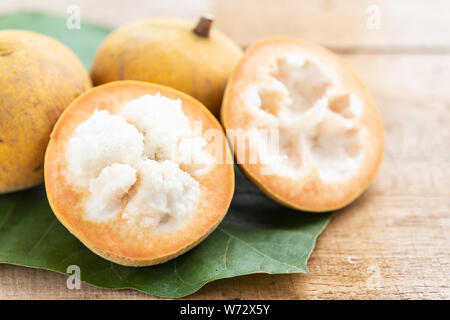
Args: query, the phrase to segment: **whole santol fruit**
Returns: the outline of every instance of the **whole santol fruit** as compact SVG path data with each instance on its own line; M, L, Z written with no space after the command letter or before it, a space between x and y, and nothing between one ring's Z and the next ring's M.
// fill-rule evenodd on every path
M135 81L118 81L91 89L71 104L58 121L51 136L45 159L45 180L48 199L57 218L92 251L105 258L122 265L141 266L161 263L177 256L193 247L213 231L227 212L234 190L234 172L232 162L224 161L231 157L223 131L218 121L200 102L185 94L164 86Z
M80 61L66 46L55 40L43 35L26 31L14 30L2 30L0 34L0 193L10 192L27 188L43 182L43 166L45 150L54 124L61 113L76 97L92 86L88 75Z
M359 196L373 179L382 160L384 140L382 121L374 101L369 92L349 66L328 50L300 40L282 38L264 40L249 47L233 74L227 87L221 112L221 120L233 145L238 162L246 175L268 195L283 204L298 209L310 211L327 211L343 207Z
M140 80L169 86L189 94L204 104L212 113L218 117L224 90L229 76L242 55L241 49L228 38L216 30L209 30L213 19L207 16L202 18L196 27L189 21L174 19L154 18L129 24L118 29L108 36L99 49L93 63L91 74L94 84L98 85L117 80Z

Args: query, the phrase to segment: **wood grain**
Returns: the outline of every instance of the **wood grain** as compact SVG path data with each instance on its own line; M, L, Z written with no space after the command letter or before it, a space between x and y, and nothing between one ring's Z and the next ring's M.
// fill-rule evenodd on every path
M400 26L401 20L386 22L386 30L376 36L356 26L362 5L349 1L319 1L314 5L301 1L227 1L203 2L220 14L217 23L244 44L275 32L304 37L337 48L360 75L372 92L380 108L386 131L386 153L380 172L371 187L353 204L335 214L331 223L319 239L309 264L310 275L252 275L213 282L187 298L204 299L241 298L260 299L450 299L450 101L449 86L450 80L449 19L443 20L441 14L450 8L442 1L432 1L430 8L422 1L407 1L412 27ZM106 290L83 284L81 290L67 290L66 277L52 272L0 264L0 299L154 299L155 297L129 290ZM386 16L406 18L406 1L385 2L373 1L386 6ZM372 45L381 46L382 50L366 52ZM237 27L245 21L247 28ZM345 21L334 31L339 21ZM267 19L257 21L258 15Z
M396 49L409 48L413 49L440 48L444 47L450 51L449 35L450 34L449 5L447 0L315 0L177 0L152 1L131 0L16 0L14 1L0 1L0 12L13 11L19 8L44 10L67 17L67 8L72 5L80 6L82 20L87 20L115 27L137 19L141 19L152 16L175 16L196 20L203 12L212 12L217 18L214 26L223 31L240 44L247 45L254 41L271 36L294 36L336 48L355 48ZM373 28L372 19L375 15L379 15L379 28Z

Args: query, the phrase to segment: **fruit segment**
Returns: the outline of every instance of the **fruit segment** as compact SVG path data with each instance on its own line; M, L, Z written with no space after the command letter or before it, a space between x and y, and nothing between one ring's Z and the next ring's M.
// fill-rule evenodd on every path
M207 109L194 99L180 92L166 87L134 81L120 81L92 89L75 101L58 121L52 134L46 156L45 169L47 194L54 213L65 226L94 252L110 260L124 265L141 266L164 262L188 250L213 231L224 216L230 203L234 188L234 175L232 163L226 163L221 157L228 152L227 143L219 123ZM219 140L205 138L203 133L213 131L218 134ZM215 153L218 141L223 152Z
M228 130L239 130L251 140L242 148L232 141L237 159L244 172L265 192L277 201L294 208L311 211L327 211L342 207L354 200L367 186L374 177L382 158L383 150L383 128L378 111L372 98L362 83L345 63L326 49L298 40L288 39L270 39L254 44L248 49L229 82L222 107L222 124Z

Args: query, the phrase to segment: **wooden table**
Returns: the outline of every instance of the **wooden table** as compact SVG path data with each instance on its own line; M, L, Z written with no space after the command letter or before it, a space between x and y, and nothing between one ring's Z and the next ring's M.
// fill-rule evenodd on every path
M128 1L124 4L106 1L47 1L13 1L0 4L1 11L33 6L64 15L69 4L79 4L84 18L113 26L148 15L174 15L194 18L204 11L212 11L217 17L216 26L244 46L258 39L278 35L296 36L325 45L340 54L354 67L371 90L380 108L386 131L386 151L381 170L371 187L353 204L335 214L333 220L320 238L309 262L310 273L306 275L268 275L262 274L217 281L208 285L188 298L203 299L224 298L263 299L450 299L450 27L450 4L446 1L420 1L416 0L376 1L346 0L338 1L248 0L198 1L194 8L188 0L141 4L138 0ZM0 264L0 299L154 299L155 297L129 290L106 290L83 284L81 290L67 290L66 277L52 272Z

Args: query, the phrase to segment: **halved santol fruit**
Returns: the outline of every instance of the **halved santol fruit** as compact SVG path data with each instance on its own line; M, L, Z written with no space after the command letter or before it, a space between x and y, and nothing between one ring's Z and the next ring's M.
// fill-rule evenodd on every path
M210 30L212 22L212 17L208 15L201 18L196 26L194 22L170 18L153 18L129 24L116 30L107 37L98 50L92 65L91 74L94 84L98 85L119 80L140 80L169 86L193 96L205 105L214 115L218 117L226 82L242 55L242 50L230 39L216 30Z
M220 222L228 210L234 190L234 172L232 163L225 159L231 157L223 130L213 115L199 102L187 95L168 87L135 81L119 81L91 89L72 103L59 119L52 133L45 160L45 182L48 199L55 214L65 227L94 252L107 259L120 264L134 266L143 266L161 263L180 255L202 241Z
M52 128L63 110L79 95L91 87L91 81L81 62L70 49L58 41L44 35L32 32L20 30L1 30L0 35L0 194L25 189L42 183L44 178L44 156Z
M383 128L380 116L374 101L367 89L347 64L324 48L295 39L279 38L258 42L248 48L229 81L225 94L221 114L221 121L227 132L238 162L244 173L269 196L283 204L296 209L319 212L337 209L347 205L359 196L374 178L382 159L384 144Z

